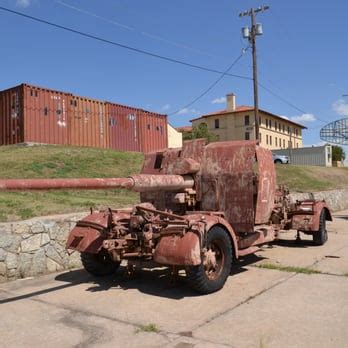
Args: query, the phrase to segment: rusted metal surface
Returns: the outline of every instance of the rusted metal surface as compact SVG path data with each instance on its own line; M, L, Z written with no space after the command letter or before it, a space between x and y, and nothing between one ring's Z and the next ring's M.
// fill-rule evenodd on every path
M108 117L108 122L110 131L109 142L109 147L118 150L143 152L147 153L155 150L167 148L167 116L149 112L139 109L122 105L106 102L106 110Z
M10 179L0 180L0 190L36 190L59 189L103 189L124 188L129 189L133 188L134 184L133 179L129 178L93 178L89 179L24 179L26 180L18 179Z
M231 253L233 259L250 254L258 250L258 246L275 240L282 229L294 229L315 236L320 229L320 215L325 212L325 220L332 220L331 212L324 201L307 200L290 203L288 190L284 187L276 188L276 179L271 151L259 147L255 141L220 142L207 145L201 140L184 143L183 149L167 149L146 154L142 173L128 178L92 179L46 179L24 180L0 180L0 190L43 189L101 189L124 188L140 192L141 202L132 208L122 211L109 209L99 212L91 211L90 215L78 222L68 238L67 247L81 252L96 253L100 252L119 264L123 259L145 261L153 260L160 264L187 267L189 278L194 274L193 279L198 279L196 272L203 269L209 280L218 281L222 274L228 275L231 267ZM203 267L190 267L199 265Z
M224 211L226 220L230 223L234 230L241 232L252 232L254 225L254 187L253 166L255 158L255 151L256 143L252 142L222 142L212 143L206 146L202 163L202 168L200 173L201 189L198 199L201 203L202 210L220 211Z
M49 144L68 144L69 128L69 101L71 94L61 92L43 88L23 84L21 87L23 95L23 108L24 130L24 142L33 142Z
M168 138L167 119L166 115L159 114L142 110L140 110L139 115L137 119L137 123L139 135L140 147L140 151L146 153L156 150L168 148Z
M194 183L192 177L185 177L177 175L154 175L141 174L126 178L110 178L58 179L6 179L0 180L0 190L37 190L60 189L109 189L120 188L131 189L138 192L155 191L161 191L166 190L175 191L193 187Z
M190 232L188 232L182 237L177 234L174 234L167 236L162 237L157 245L154 255L154 260L160 264L169 265L180 265L178 266L199 265L201 262L201 253L200 242L199 238L197 234Z
M0 145L7 145L25 142L33 142L49 144L63 144L77 146L84 146L104 148L109 148L122 151L148 152L166 148L168 144L167 125L167 116L131 107L78 96L69 93L24 84L0 92Z
M326 215L326 220L332 221L332 217L330 209L326 206L325 202L312 200L306 200L297 203L293 212L292 211L291 226L292 228L297 230L306 232L311 231L318 231L320 222L320 215L323 209Z
M77 146L84 146L106 148L108 147L109 135L109 129L107 119L105 103L97 100L75 96L71 96L69 104L70 118L70 135L69 144Z
M258 173L257 198L255 210L255 224L264 224L269 222L272 211L274 208L275 197L276 179L276 174L273 161L272 154L270 151L258 146L256 148L256 156L258 169Z
M105 239L97 229L91 227L77 226L70 232L66 245L66 249L76 250L80 252L96 253L99 252L102 247L103 240Z
M106 102L106 112L108 117L109 139L109 147L116 150L129 151L133 151L137 152L141 151L138 124L137 120L139 116L138 110L134 108L129 107L117 104L110 103Z
M0 95L0 145L9 145L19 143L24 141L23 104L23 89L19 87L15 87L1 92Z

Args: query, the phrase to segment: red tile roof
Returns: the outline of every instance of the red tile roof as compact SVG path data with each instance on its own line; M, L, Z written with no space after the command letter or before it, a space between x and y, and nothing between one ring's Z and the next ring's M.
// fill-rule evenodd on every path
M190 120L190 122L203 118L208 118L206 117L214 116L230 114L241 112L249 111L253 111L254 109L253 107L249 106L242 105L240 106L236 106L236 107L235 111L230 111L225 109L205 114L197 118ZM260 109L258 110L262 112L263 113L265 113L269 115L298 126L304 129L308 128L303 125L295 122L284 118L267 111Z
M192 132L192 126L185 126L181 127L176 127L176 129L177 131L182 133L187 132Z

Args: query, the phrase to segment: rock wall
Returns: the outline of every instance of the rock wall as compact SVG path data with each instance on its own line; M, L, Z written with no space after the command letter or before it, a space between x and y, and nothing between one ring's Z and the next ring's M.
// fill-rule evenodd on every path
M343 190L335 190L318 192L310 193L294 193L290 194L290 199L294 202L297 200L311 199L313 198L317 200L325 200L332 210L333 211L338 211L348 209L348 188Z
M37 218L25 221L10 223L0 223L0 282L39 275L77 267L81 267L79 253L73 252L70 256L65 249L65 244L69 233L79 219L85 216L88 213L81 213L79 214L74 214ZM293 201L304 199L313 198L320 200L324 199L332 209L334 211L348 209L348 189L320 192L311 194L307 193L295 193L290 195Z
M75 252L69 255L65 249L65 244L69 233L77 221L87 214L81 213L79 214L74 214L46 217L11 223L0 223L0 282L39 275L73 268L81 266L79 253Z

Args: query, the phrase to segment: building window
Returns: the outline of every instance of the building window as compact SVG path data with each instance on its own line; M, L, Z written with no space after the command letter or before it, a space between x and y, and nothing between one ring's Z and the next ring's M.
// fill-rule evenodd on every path
M275 120L275 129L277 132L277 122Z
M259 139L261 145L262 138L261 133L259 133Z
M270 136L270 145L272 145L272 136Z
M275 146L278 146L278 139L279 138L275 137Z
M268 128L268 119L266 119L266 128Z
M250 140L250 133L249 132L245 132L245 140Z
M262 119L260 115L259 117L259 125L261 125L262 121Z
M269 128L272 128L272 122L273 121L269 120Z
M269 136L267 134L266 136L266 144L268 145L269 140Z
M48 116L48 107L45 107L44 110L44 115L47 116Z
M283 134L285 131L285 125L283 123L282 128Z
M285 139L283 139L283 148L285 148Z
M147 129L150 130L151 130L151 125L149 124L147 124Z
M290 132L290 127L288 125L287 130L288 135Z
M214 123L215 129L221 128L220 127L219 119L215 119Z
M249 115L245 115L244 118L244 122L245 126L249 126L250 124L250 119Z

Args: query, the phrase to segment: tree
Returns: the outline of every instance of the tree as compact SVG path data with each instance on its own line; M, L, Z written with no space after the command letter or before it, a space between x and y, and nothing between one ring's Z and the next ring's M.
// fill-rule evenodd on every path
M338 146L332 146L332 160L335 161L341 161L343 162L345 160L346 156L345 152L342 147Z
M183 140L190 140L194 139L203 138L207 139L208 142L213 142L218 140L218 136L217 136L209 131L206 123L202 123L197 126L193 127L192 132L183 134Z

